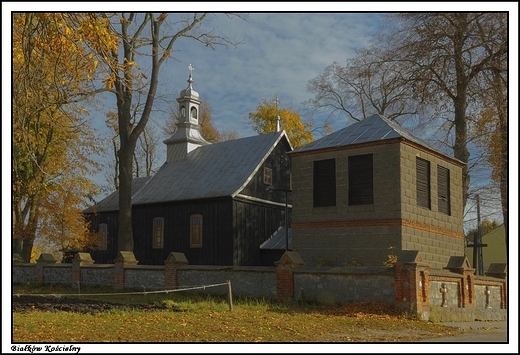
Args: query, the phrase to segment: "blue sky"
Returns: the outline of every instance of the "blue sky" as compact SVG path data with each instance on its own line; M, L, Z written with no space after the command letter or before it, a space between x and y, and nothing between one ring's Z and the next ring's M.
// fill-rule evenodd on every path
M188 68L189 62L194 66L194 87L199 93L201 97L209 100L212 106L213 122L218 130L235 130L242 136L254 135L248 116L264 99L272 100L277 96L281 107L288 107L298 110L302 101L312 98L306 89L307 82L318 75L328 65L335 61L341 62L354 55L355 50L367 45L371 35L375 34L381 21L379 14L303 14L256 13L249 15L246 21L221 15L216 16L213 20L219 31L227 36L243 38L244 43L235 48L226 48L220 47L213 51L189 40L179 41L178 51L174 55L177 61L163 71L175 89L171 94L176 98L180 90L187 85ZM345 122L335 122L339 126Z
M190 63L193 68L194 89L200 94L200 98L208 100L212 108L213 125L220 131L235 131L242 137L255 135L248 117L264 99L271 101L278 97L280 107L299 111L301 102L312 97L306 90L307 82L321 73L325 67L335 61L342 62L355 55L355 50L367 46L370 39L377 32L382 21L378 13L256 13L244 15L244 19L236 17L228 17L222 13L209 16L204 28L213 29L220 35L241 40L239 46L217 46L213 50L191 39L181 38L175 44L171 59L163 65L155 107L156 111L151 117L151 123L160 126L169 118L164 112L167 102L177 105L176 99L180 91L186 88ZM93 111L93 120L101 123L100 128L104 125L104 113ZM345 127L346 121L333 122L336 128ZM106 102L106 107L115 106L113 102ZM173 13L171 19L177 18Z

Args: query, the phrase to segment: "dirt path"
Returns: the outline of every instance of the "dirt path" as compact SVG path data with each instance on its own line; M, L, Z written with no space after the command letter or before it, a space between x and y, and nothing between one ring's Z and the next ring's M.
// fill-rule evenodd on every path
M508 321L473 321L471 322L443 322L439 324L453 327L464 331L463 333L450 337L444 337L427 340L423 340L420 342L439 342L462 343L508 343Z
M164 306L155 303L149 304L127 305L90 300L71 298L67 298L56 296L45 297L39 296L17 296L13 296L12 309L13 312L26 312L34 310L51 311L64 311L88 314L94 314L111 310L133 310L154 311L164 309Z

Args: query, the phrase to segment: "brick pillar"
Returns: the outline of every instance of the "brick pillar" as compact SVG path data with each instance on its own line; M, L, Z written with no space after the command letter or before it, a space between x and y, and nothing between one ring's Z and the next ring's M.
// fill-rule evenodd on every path
M43 283L45 282L44 277L44 273L45 265L51 264L56 262L52 254L44 253L42 253L38 259L36 264L35 275L35 279L34 279L36 283Z
M396 308L402 312L414 314L420 318L425 318L429 310L429 264L424 263L418 251L404 250L399 253L397 257L397 261L394 266L394 272L395 302Z
M507 285L507 278L503 283L500 288L501 299L500 304L501 309L506 309L508 308L507 299L508 288Z
M277 287L277 299L282 302L287 302L294 299L294 275L293 270L298 267L304 265L304 263L300 255L296 252L290 251L286 251L282 256L280 260L275 263L276 267Z
M461 307L465 308L472 307L476 307L475 287L474 282L474 269L467 269L463 270L462 287Z
M164 284L165 288L170 289L177 289L179 285L178 284L178 269L183 265L187 265L188 261L183 253L172 252L165 261L164 276Z
M134 256L133 252L127 251L120 251L118 255L115 260L114 271L114 282L115 288L124 288L125 284L125 266L130 265L136 265L138 262Z
M90 254L88 253L78 252L74 257L72 261L71 278L71 283L76 284L81 281L81 266L84 265L90 265L94 263L94 260L92 259Z

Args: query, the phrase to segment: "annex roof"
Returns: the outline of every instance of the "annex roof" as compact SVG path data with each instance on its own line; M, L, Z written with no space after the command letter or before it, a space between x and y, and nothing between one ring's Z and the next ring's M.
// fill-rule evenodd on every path
M398 138L402 138L420 145L445 156L448 156L432 146L422 139L417 137L395 122L390 120L380 114L375 114L369 117L330 134L295 150L291 152L293 154L301 152L317 150L336 147L373 142Z
M260 245L260 249L265 250L273 249L280 250L285 250L286 246L286 232L284 227L280 226L269 238ZM288 228L287 233L288 231L287 245L288 243L289 250L292 250L292 229Z
M287 139L286 133L283 131L216 143L199 147L188 153L186 160L165 163L154 176L144 181L138 179L134 180L132 200L133 205L230 196L233 197L241 191L252 178L281 139ZM97 211L118 211L118 192L116 191L93 207Z

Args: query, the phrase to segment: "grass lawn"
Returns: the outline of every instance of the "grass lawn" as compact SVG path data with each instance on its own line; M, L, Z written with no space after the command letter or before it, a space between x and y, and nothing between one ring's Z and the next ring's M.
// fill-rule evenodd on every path
M281 304L274 301L239 298L233 298L233 311L229 310L226 297L179 292L163 294L103 296L88 296L87 293L115 293L114 289L83 288L81 298L119 304L124 307L97 312L83 313L56 310L52 311L41 310L35 305L26 310L13 313L12 341L24 343L96 343L113 342L136 343L185 343L208 342L212 343L329 342L408 342L457 334L458 330L431 322L421 321L396 314L390 306L374 303L356 303L333 306L322 306L310 304ZM73 294L75 289L65 286L38 286L14 285L12 294ZM143 304L156 305L155 309L149 310L131 309ZM60 303L63 298L49 297Z

